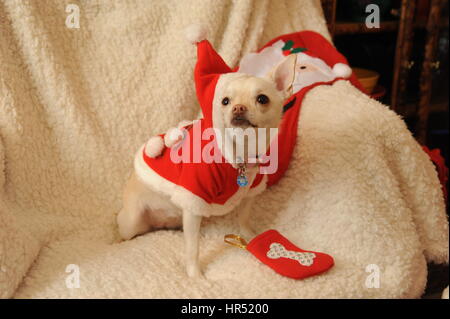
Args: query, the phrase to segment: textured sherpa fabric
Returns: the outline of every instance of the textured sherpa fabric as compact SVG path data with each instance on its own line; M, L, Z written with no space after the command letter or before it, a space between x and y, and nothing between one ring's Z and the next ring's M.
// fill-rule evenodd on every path
M135 150L150 136L166 130L183 119L193 119L198 112L192 79L196 50L183 37L183 28L197 20L207 25L210 39L229 65L234 67L243 55L281 34L310 29L329 37L318 1L91 1L17 1L1 0L0 8L0 296L21 298L140 297L157 298L192 297L318 298L325 297L420 297L426 281L426 260L440 262L448 261L448 231L442 195L434 167L398 117L384 106L366 97L345 81L313 89L305 96L298 130L299 136L290 167L281 181L256 200L251 221L258 232L273 228L304 249L328 253L335 258L335 267L323 275L298 281L279 276L247 252L223 244L223 234L238 232L235 214L205 220L201 231L200 263L206 279L187 279L183 258L183 237L181 231L158 231L120 243L115 218L121 206L122 188L131 171ZM79 4L81 14L80 29L68 29L65 25L67 3ZM380 271L380 288L366 288L367 265L376 264ZM71 264L79 265L81 288L68 288L66 268Z

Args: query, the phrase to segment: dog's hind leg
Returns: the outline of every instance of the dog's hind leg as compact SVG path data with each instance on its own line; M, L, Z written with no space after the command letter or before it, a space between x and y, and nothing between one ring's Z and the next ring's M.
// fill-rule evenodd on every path
M146 215L146 203L143 199L144 190L134 173L127 183L124 191L123 202L123 207L117 216L117 220L120 236L125 240L129 240L137 235L142 234L150 230L150 226L147 221Z
M150 226L142 220L142 213L137 213L131 212L131 213L124 208L119 213L117 219L118 224L119 228L119 233L122 239L128 240L140 234L142 234L150 230Z
M123 208L117 216L117 221L119 228L119 232L122 238L126 240L130 239L138 235L143 234L149 231L161 229L176 229L181 228L182 223L181 210L171 203L169 198L157 193L146 185L133 173L125 188L123 203Z

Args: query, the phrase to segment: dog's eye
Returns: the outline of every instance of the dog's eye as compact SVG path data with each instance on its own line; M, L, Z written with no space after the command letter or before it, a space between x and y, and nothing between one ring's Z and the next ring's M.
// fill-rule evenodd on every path
M230 101L228 97L224 97L226 98L223 98L222 103L222 105L228 105Z
M257 96L257 102L261 104L265 104L269 103L269 99L266 95L262 94L261 94Z

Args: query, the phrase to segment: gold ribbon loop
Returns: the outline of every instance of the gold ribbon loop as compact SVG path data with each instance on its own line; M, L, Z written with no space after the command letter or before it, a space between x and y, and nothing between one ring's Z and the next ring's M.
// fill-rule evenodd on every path
M232 234L228 234L224 236L224 242L242 249L246 249L247 243L243 238L237 235Z

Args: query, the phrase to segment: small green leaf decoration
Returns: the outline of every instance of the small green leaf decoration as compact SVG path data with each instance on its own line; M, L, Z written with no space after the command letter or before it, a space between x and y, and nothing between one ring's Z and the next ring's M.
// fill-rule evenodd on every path
M291 50L290 54L293 54L303 52L308 50L305 48L295 48Z
M282 49L283 51L290 50L294 44L295 43L291 40L288 40L285 44Z

